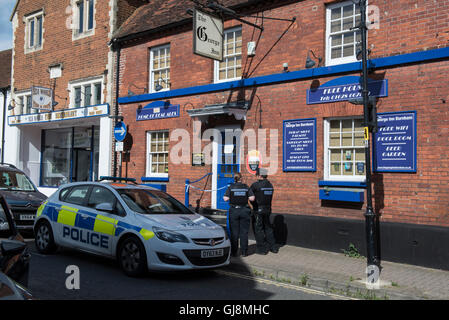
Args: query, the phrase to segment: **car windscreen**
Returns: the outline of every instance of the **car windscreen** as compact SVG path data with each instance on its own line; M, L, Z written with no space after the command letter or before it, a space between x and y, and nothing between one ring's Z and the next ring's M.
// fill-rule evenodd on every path
M174 198L163 192L155 190L131 189L118 189L117 191L130 209L138 213L145 214L194 214L177 200Z
M36 191L33 185L26 175L20 172L12 171L0 171L0 190L21 191Z

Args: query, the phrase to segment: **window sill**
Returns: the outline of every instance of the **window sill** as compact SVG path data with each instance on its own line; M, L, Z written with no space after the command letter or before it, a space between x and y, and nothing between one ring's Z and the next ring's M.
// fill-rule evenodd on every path
M323 200L349 202L364 203L364 196L366 185L365 181L331 181L321 180L318 183L319 187L323 187L319 190L319 199Z
M72 41L74 41L89 37L90 36L94 35L94 30L90 30L85 32L79 33L73 33L72 36Z
M39 51L43 49L43 48L42 44L41 46L30 48L26 48L25 50L25 54L28 54L33 53Z

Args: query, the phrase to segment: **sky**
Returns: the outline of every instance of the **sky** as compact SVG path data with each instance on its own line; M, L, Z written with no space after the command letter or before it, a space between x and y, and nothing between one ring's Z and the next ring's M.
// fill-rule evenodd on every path
M12 48L12 25L9 19L15 4L16 0L0 0L0 51Z

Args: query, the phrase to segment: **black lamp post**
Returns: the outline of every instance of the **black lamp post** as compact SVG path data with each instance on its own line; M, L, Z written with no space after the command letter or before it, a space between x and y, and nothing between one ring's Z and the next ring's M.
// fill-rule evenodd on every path
M371 168L370 155L369 132L373 132L374 127L372 122L370 122L370 112L373 107L369 99L367 71L367 33L366 10L367 0L360 0L359 4L361 15L361 23L360 27L361 32L362 56L362 96L364 108L364 119L366 135L365 140L366 181L367 199L365 218L366 231L367 251L367 266L379 266L379 260L376 254L376 247L375 240L377 235L376 224L376 216L373 210L372 199L372 189ZM372 115L372 117L376 117L376 115Z

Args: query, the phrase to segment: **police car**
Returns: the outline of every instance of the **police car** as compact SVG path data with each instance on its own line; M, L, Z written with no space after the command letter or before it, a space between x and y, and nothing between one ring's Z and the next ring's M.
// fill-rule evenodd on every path
M206 218L193 212L165 192L146 186L134 184L100 181L102 182L80 182L63 185L39 207L34 224L36 246L39 252L46 254L54 252L58 246L72 248L117 259L124 272L130 276L139 276L147 270L179 270L213 268L228 265L230 260L230 242L224 229Z

